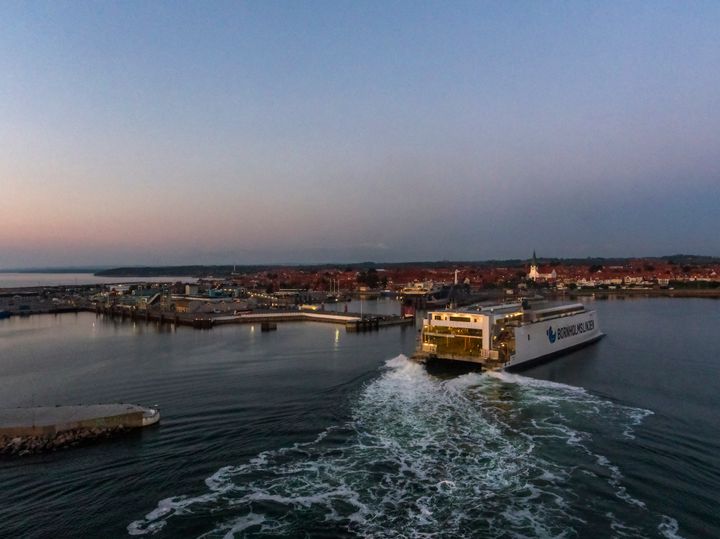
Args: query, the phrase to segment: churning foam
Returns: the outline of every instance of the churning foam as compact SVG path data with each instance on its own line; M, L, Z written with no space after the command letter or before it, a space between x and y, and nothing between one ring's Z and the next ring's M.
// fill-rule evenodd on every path
M665 515L662 516L662 522L658 525L658 530L662 536L668 539L682 539L682 537L679 533L679 526L677 520L674 519Z
M625 536L673 532L672 522L650 514L642 501L628 494L620 469L594 447L594 436L622 438L650 412L621 406L591 395L579 388L507 374L470 374L443 381L429 375L422 366L401 356L388 360L381 375L363 389L353 406L349 423L328 429L311 442L262 453L244 465L223 467L205 481L207 490L197 495L165 498L143 518L128 525L130 535L168 532L179 515L201 515L207 519L207 532L201 537L312 535L312 530L324 530L327 534L381 537L452 537L475 536L560 537L586 534L588 525L597 534ZM637 524L637 511L647 515Z

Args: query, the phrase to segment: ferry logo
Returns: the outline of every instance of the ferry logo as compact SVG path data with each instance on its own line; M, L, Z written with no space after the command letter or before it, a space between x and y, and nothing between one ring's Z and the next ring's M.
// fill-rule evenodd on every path
M555 342L557 337L556 331L555 333L553 330L551 325L547 330L546 333L551 344Z

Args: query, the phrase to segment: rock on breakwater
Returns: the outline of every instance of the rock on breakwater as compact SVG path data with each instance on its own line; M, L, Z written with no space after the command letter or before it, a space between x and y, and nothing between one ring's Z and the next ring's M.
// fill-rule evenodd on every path
M10 436L0 435L0 456L5 457L23 456L62 449L101 439L108 438L126 432L130 428L120 425L103 428L100 427L71 429L45 435L25 436Z
M0 455L24 455L76 445L86 441L112 436L126 430L148 426L159 422L159 410L130 404L97 404L87 405L0 409Z

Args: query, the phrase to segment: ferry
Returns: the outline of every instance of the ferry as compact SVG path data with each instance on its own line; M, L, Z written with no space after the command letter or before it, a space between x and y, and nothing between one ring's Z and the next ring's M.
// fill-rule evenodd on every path
M431 281L419 282L415 282L411 283L401 289L400 295L406 298L411 298L426 297L440 291L441 287L435 284Z
M449 298L451 287L447 285L434 283L431 281L414 282L402 288L399 295L403 301L408 301L418 303L430 307L435 307L437 308L446 306L449 302Z
M479 364L488 370L519 369L596 342L604 336L599 327L596 311L586 309L584 305L579 303L540 308L523 299L523 302L485 306L472 306L458 310L429 311L424 319L418 349L413 357L418 361L439 360L456 361Z

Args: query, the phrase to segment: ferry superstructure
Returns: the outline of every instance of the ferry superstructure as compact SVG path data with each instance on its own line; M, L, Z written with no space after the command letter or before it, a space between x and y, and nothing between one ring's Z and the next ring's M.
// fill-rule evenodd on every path
M471 307L459 310L429 311L423 322L420 342L414 358L421 360L431 360L435 359L476 363L488 369L512 369L526 366L595 342L604 336L599 327L596 311L587 309L580 303L538 308L534 308L527 302Z

